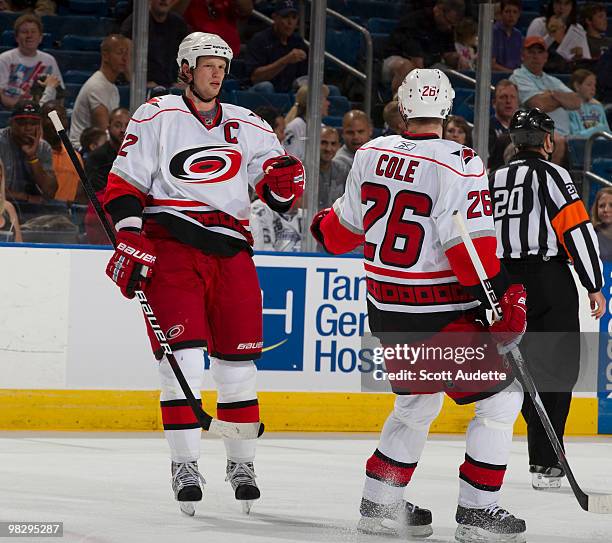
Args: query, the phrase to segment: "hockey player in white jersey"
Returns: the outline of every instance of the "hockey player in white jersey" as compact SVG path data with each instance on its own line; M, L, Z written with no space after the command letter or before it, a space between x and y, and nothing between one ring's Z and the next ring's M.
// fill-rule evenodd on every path
M196 32L183 39L178 52L179 76L188 86L183 96L169 95L152 99L135 112L110 174L105 199L105 209L111 215L117 231L117 248L107 267L107 273L129 299L139 287L145 291L195 397L199 400L204 368L203 349L207 346L211 372L217 388L217 418L232 422L255 422L259 420L255 363L262 351L262 300L251 249L249 185L255 188L262 201L278 212L287 212L304 190L304 171L301 161L286 155L270 125L245 108L220 103L217 96L232 59L232 50L218 35ZM201 500L204 480L198 469L201 429L152 331L148 328L151 345L160 365L162 421L171 452L172 487L184 513L194 515L194 503ZM226 440L227 463L226 478L246 511L260 495L254 472L255 440L236 441Z
M254 241L252 249L256 250L286 252L300 252L303 232L303 212L298 203L292 209L285 213L274 212L260 200L256 200L252 203L250 225Z
M482 162L472 149L441 138L443 119L450 113L454 92L446 75L437 69L415 69L407 76L399 90L399 108L408 130L402 134L373 139L358 150L343 194L330 209L321 210L312 221L311 232L327 251L336 254L346 252L363 242L370 330L384 342L389 333L407 332L426 341L441 337L440 332L459 332L467 346L487 328L477 320L479 303L489 306L474 268L451 218L455 209L461 213L501 305L504 317L488 329L496 342L506 346L518 343L525 329L525 292L522 285L510 285L496 255L496 239L486 173ZM459 469L460 488L456 518L456 540L460 542L487 541L520 542L525 540L525 523L497 505L509 455L514 422L522 405L522 387L511 377L473 388L456 381L438 380L421 389L418 384L392 385L396 395L395 408L384 424L379 445L366 464L366 477L360 511L359 531L407 537L426 537L432 533L432 513L402 499L423 450L430 425L440 411L444 392L460 404L476 402L476 413L467 430L465 460ZM495 348L491 361L504 368ZM430 362L419 359L417 368L427 368Z

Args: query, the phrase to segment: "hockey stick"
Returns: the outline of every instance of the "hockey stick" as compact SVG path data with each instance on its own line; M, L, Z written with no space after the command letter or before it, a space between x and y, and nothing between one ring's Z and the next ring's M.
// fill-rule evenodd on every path
M185 396L188 403L202 428L211 433L229 439L253 439L262 435L264 431L264 424L260 422L252 423L236 423L218 420L204 411L195 398L184 376L162 329L157 320L144 292L136 289L135 293L142 310L158 341ZM90 181L87 177L56 111L50 111L49 117L53 123L54 127L64 146L80 179L84 189L98 216L112 245L116 248L116 240L115 233L103 210Z
M514 368L518 371L519 380L531 397L543 426L560 463L564 469L573 492L580 506L586 511L594 513L608 514L612 513L612 494L600 494L594 495L585 493L578 484L571 469L568 461L539 395L532 377L518 347L514 347L505 355ZM476 271L482 286L492 307L494 319L499 320L502 315L501 307L469 234L462 216L458 211L454 211L453 218Z

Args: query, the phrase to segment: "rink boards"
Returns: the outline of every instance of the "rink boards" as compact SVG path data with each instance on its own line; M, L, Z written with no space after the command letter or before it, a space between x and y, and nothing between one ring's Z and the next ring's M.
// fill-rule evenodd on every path
M103 272L110 253L108 249L0 245L2 264L0 286L3 305L0 344L2 375L0 379L0 429L67 429L148 430L160 428L157 367L151 353L138 303L124 299ZM372 369L361 349L361 336L367 329L363 266L360 258L261 253L255 257L262 290L264 314L264 355L257 365L262 417L270 431L378 431L392 406L392 394L361 392L362 373ZM612 433L606 383L612 383L612 350L602 338L599 349L583 348L583 358L590 361L580 379L587 383L576 396L569 419L569 434L594 434L598 432ZM471 416L471 408L448 403L432 427L433 432L463 432ZM588 306L581 304L581 320L586 331L597 332L597 325L588 315ZM214 412L214 392L204 392L204 404ZM609 307L601 329L606 331L611 318ZM207 372L204 388L213 388ZM598 401L596 390L598 379L602 392ZM522 419L517 425L517 431L524 433ZM587 298L581 290L581 303Z

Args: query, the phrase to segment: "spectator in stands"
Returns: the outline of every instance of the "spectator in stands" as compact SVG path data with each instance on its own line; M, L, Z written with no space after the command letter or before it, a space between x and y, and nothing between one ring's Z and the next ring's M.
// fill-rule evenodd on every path
M599 131L610 131L605 111L601 103L595 99L596 87L596 77L594 73L585 69L578 69L572 75L570 82L570 87L575 90L580 97L582 102L580 108L576 110L570 111L570 134L573 136L579 136L588 137L593 133Z
M489 156L487 165L490 171L497 169L506 163L504 159L504 152L511 143L508 128L512 117L519 107L519 95L517 86L508 79L502 79L496 85L492 105L495 112L490 121L489 136Z
M42 119L43 139L51 146L52 152L52 163L54 172L58 187L54 197L55 200L70 202L86 203L87 200L85 194L81 191L77 199L77 194L80 180L68 154L59 137L49 116L50 111L56 110L64 127L68 127L68 120L65 108L60 104L54 101L46 103L42 109ZM81 157L77 155L79 161L83 164Z
M12 203L6 200L5 187L5 178L4 167L0 159L0 241L7 242L9 241L22 242L22 237L17 213L15 208Z
M373 130L372 122L365 112L360 110L351 110L343 115L342 131L342 135L344 142L343 146L337 151L334 160L344 163L350 168L352 165L356 151L372 138Z
M85 172L93 187L99 201L104 201L104 197L108 176L121 145L131 116L129 111L124 108L117 108L110 112L110 123L108 128L109 140L89 154L85 162ZM85 219L85 227L88 244L109 244L108 238L97 216L93 207L90 202Z
M59 85L63 86L63 80L56 61L52 55L38 50L43 38L43 26L40 18L32 14L26 14L19 17L14 24L15 39L18 45L17 47L0 54L0 101L5 108L12 109L20 99L32 99L31 90L33 85L38 82L46 88L40 101L42 103L56 98L56 89Z
M470 70L475 70L477 57L476 49L478 40L477 35L477 26L473 19L469 18L463 18L455 27L455 49L459 56L463 69Z
M129 77L130 50L131 44L129 39L121 35L113 34L106 37L101 43L101 67L85 83L78 93L74 106L71 122L70 140L76 148L79 144L80 136L84 129L93 126L103 129L108 129L110 112L119 106L119 91L115 83L121 73Z
M526 35L527 37L536 36L544 38L547 46L551 43L552 39L548 35L547 26L547 22L550 17L554 15L561 17L568 28L577 23L577 7L576 0L551 0L548 4L545 15L534 19L529 26Z
M284 118L278 109L270 106L259 106L254 112L267 122L271 126L278 138L279 142L283 142L285 138L285 131L286 123Z
M566 155L567 145L565 137L569 134L569 111L578 109L581 104L581 100L577 93L573 92L557 78L544 72L543 68L549 58L544 39L538 36L530 36L525 39L522 56L523 65L512 73L510 80L518 87L520 103L529 108L536 107L547 113L555 122L555 131L554 135L555 147L552 157L552 161L561 165Z
M591 220L596 231L599 244L600 256L603 261L612 261L612 188L606 187L599 190L596 195L591 211Z
M383 110L383 119L385 124L385 128L383 135L401 134L407 129L399 111L399 105L397 100L393 100L386 104Z
M346 163L333 159L340 146L340 140L338 131L334 127L323 126L321 130L320 145L319 183L318 192L318 209L330 207L344 192L346 181L350 168Z
M8 127L0 130L0 160L4 163L6 196L10 200L16 200L42 204L43 198L52 199L57 191L57 182L52 168L51 147L42 138L41 116L40 107L32 101L18 101L13 109Z
M89 154L96 149L104 144L108 139L107 131L96 127L89 127L82 132L80 139L80 153L84 160L86 160Z
M606 36L608 22L606 5L602 3L587 3L582 7L580 15L580 21L586 32L591 57L595 60L599 59L604 52L612 48L612 38Z
M294 104L285 118L286 125L285 132L285 137L282 144L288 154L294 155L303 161L305 156L306 133L307 127L306 118L307 114L308 86L302 86L297 91ZM324 84L322 88L321 114L322 118L328 115L329 101L327 98L329 94L329 88Z
M575 68L575 62L581 59L583 55L582 48L578 46L572 49L573 57L568 61L556 51L561 44L567 32L566 26L562 18L554 15L548 19L547 25L548 35L552 41L548 47L548 59L544 67L544 71L548 73L571 73Z
M178 47L183 38L189 33L189 29L182 16L174 12L170 12L171 4L170 0L149 0L149 35L147 61L147 87L154 87L158 86L171 87L177 82L178 68L176 62ZM132 35L133 13L121 24L121 34L131 39Z
M451 115L447 117L444 125L443 138L450 140L471 148L472 146L472 130L464 117L456 115Z
M383 83L391 83L392 88L398 88L406 74L414 68L428 67L437 62L444 62L453 68L468 69L456 51L453 28L460 22L464 15L465 7L463 0L437 0L432 10L425 9L416 11L409 10L400 20L390 37L385 51L382 69L382 77Z
M239 57L241 46L238 25L239 21L247 19L251 15L253 8L253 0L178 0L172 3L172 9L183 15L186 23L191 27L191 31L198 31L217 34L226 41L233 51L234 58Z
M294 0L278 0L276 4L272 16L274 23L271 27L254 35L248 43L245 60L247 73L253 85L253 89L262 92L288 92L292 90L295 80L306 76L308 68L307 61L307 48L305 42L296 32L298 21L298 13Z
M519 67L521 63L521 55L523 38L521 33L516 26L519 20L522 8L522 4L521 0L502 0L501 5L500 20L494 24L493 31L492 62L491 67L493 71L510 72Z

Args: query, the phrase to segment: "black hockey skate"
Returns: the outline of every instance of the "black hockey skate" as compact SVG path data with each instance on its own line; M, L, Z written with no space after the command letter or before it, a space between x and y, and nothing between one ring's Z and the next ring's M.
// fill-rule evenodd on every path
M172 486L176 499L179 503L180 508L183 513L190 516L194 516L195 512L195 507L194 502L202 501L202 487L206 482L203 477L199 472L197 462L182 463L172 462L171 468L172 476Z
M366 499L362 498L360 509L361 518L357 526L357 531L362 533L400 537L425 538L433 534L433 530L431 526L433 516L429 510L420 508L406 501L402 501L387 505L379 504Z
M260 499L260 492L255 480L256 476L254 470L253 462L239 463L228 460L226 470L226 481L230 482L231 486L235 493L235 498L240 501L244 513L249 514L254 500Z
M537 490L554 489L559 489L561 486L562 480L565 475L564 468L558 464L551 467L547 467L536 465L530 465L530 472L532 475L532 487Z
M456 521L458 525L455 534L455 541L462 543L526 543L526 525L524 520L516 518L507 511L495 504L482 509L475 509L458 506L456 514Z

